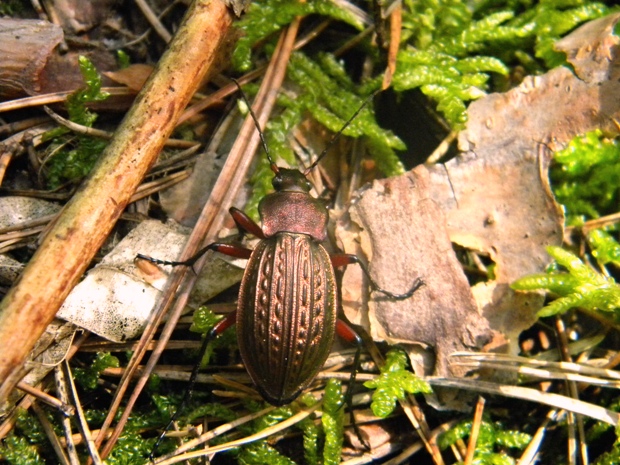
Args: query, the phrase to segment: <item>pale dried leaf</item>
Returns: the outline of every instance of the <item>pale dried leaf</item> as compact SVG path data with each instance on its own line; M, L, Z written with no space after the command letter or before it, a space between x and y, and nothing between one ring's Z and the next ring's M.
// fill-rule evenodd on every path
M20 223L46 216L54 214L59 212L61 208L58 204L48 201L30 197L11 196L7 197L0 197L0 228L14 227Z
M143 272L134 264L134 259L138 253L164 260L177 260L187 236L169 226L156 221L144 221L122 240L72 291L60 309L58 316L105 338L118 342L133 338L140 334L160 296L169 275L156 268L155 275ZM213 256L205 265L192 294L190 305L196 306L221 292L240 280L243 271L227 263L219 257ZM172 269L168 266L163 268Z
M618 69L609 65L615 60L620 42L620 37L614 34L614 29L620 19L620 12L587 23L555 44L555 49L566 53L568 61L573 65L576 75L584 81L593 83L611 80L618 76Z
M77 328L73 324L57 319L55 319L47 328L33 349L26 362L25 367L27 374L23 377L22 382L33 387L37 386L51 370L64 360L71 346ZM0 416L5 414L24 396L24 392L16 389L9 396L6 402L0 406Z
M547 245L561 245L562 237L563 216L550 191L543 160L532 157L523 157L507 148L502 151L475 153L480 156L464 154L442 166L431 167L432 196L442 208L446 216L448 230L452 241L468 249L488 255L495 263L495 280L477 284L472 288L476 301L493 328L506 336L510 343L517 343L519 333L536 322L536 311L542 306L542 296L535 294L517 294L508 287L512 281L524 275L543 271L550 261L546 251Z

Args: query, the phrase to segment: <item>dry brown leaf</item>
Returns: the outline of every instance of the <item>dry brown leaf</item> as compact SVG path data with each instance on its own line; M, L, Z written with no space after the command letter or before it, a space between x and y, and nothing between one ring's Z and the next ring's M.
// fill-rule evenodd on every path
M520 86L504 94L492 94L471 104L467 129L459 135L459 146L463 153L445 165L431 168L433 183L433 198L439 203L446 214L451 240L465 247L488 254L496 264L495 280L475 286L473 290L479 305L492 328L504 334L512 345L511 352L515 353L518 334L536 321L536 312L542 304L542 297L535 294L515 293L508 287L511 282L525 275L543 271L549 261L545 248L550 245L561 245L563 216L550 191L547 172L551 150L561 149L576 135L598 128L618 132L613 119L620 118L620 88L618 67L612 61L620 40L611 33L620 16L617 14L588 23L558 43L558 49L565 51L575 68L576 76L566 67L556 68L543 76L526 78Z
M7 99L35 94L41 91L42 87L41 76L48 61L53 54L56 47L64 38L62 28L48 22L37 20L25 20L6 18L0 18L0 97Z
M519 153L498 150L478 157L464 154L444 166L431 167L432 196L445 212L449 234L452 241L468 249L486 254L495 262L495 280L478 284L472 288L478 304L494 329L505 335L509 342L516 343L520 332L535 323L535 314L542 304L542 295L517 293L510 289L509 284L519 277L536 272L542 272L549 262L545 246L562 244L563 216L550 191L546 172L547 162L543 157L521 157Z
M193 169L189 177L183 181L159 193L160 203L168 217L185 226L194 226L207 200L211 194L214 185L217 180L227 156L236 139L242 120L238 118L238 112L231 112L219 125L212 137L207 148L197 155Z
M480 348L491 338L488 323L480 316L464 272L454 253L445 225L444 215L430 196L428 171L423 166L401 176L374 182L371 188L360 192L358 198L352 203L349 212L353 225L340 225L339 234L345 238L356 224L360 229L356 240L347 239L343 245L346 252L366 256L371 264L371 272L381 286L392 292L405 292L418 277L425 283L410 299L399 301L389 300L376 293L369 305L371 335L376 339L385 340L391 343L417 343L432 350L419 353L431 357L424 362L424 374L433 373L442 376L453 376L461 373L448 366L448 356L455 351ZM346 303L351 300L349 289L361 288L354 281L354 271L349 271L344 276L343 299ZM348 313L352 320L359 319Z
M568 61L573 65L576 75L585 82L595 83L613 80L619 75L618 66L613 66L613 62L617 60L618 48L620 44L620 37L613 32L620 18L620 13L616 13L594 21L587 23L568 36L556 42L554 49L566 53ZM601 93L602 97L606 93Z
M133 64L125 68L115 71L111 71L102 73L116 83L122 84L137 92L142 89L144 84L153 71L154 67L150 65L138 63L139 64Z
M348 315L354 322L370 324L373 336L393 342L417 342L428 347L424 370L441 375L459 375L462 371L449 366L447 358L453 351L481 346L489 334L489 324L496 337L492 345L513 344L504 350L517 351L518 334L536 321L536 311L542 306L542 295L512 292L509 283L525 275L543 271L549 262L546 246L562 244L563 215L551 192L547 174L551 151L562 148L576 135L598 128L617 133L617 121L620 117L620 68L615 64L619 39L611 33L620 15L615 15L587 24L559 42L558 48L565 51L575 68L576 76L566 67L554 69L542 77L527 77L520 86L504 94L491 94L470 105L468 126L459 136L460 155L444 165L429 167L430 177L421 167L400 177L375 183L371 189L362 192L349 210L353 224L339 229L338 236L346 251L367 256L377 280L391 291L404 292L415 277L421 277L427 284L410 299L398 303L377 299L370 303L370 319L364 315L358 273L350 270L344 276L343 302ZM449 241L487 255L495 262L494 280L469 288Z
M46 2L45 6L48 14L53 22L61 25L65 31L74 34L78 34L88 31L104 22L109 16L113 16L112 8L118 3L114 0L92 0L85 2L82 0L55 0Z

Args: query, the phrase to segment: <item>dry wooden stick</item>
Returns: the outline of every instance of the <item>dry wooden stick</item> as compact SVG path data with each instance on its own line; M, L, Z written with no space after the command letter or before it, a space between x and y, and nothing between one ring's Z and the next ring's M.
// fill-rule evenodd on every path
M136 0L136 3L144 15L147 20L162 39L166 42L170 42L171 38L171 34L167 30L145 0Z
M147 170L153 163L173 129L177 119L216 58L216 52L224 41L233 18L224 2L220 0L196 0L188 10L184 22L153 74L149 79L92 173L64 209L19 279L0 305L0 403L4 400L19 380L18 374L32 348L70 291L77 282L123 211Z
M485 403L485 399L481 396L479 396L478 401L476 405L474 418L471 429L470 436L467 448L466 456L464 462L465 465L470 465L473 463L474 455L476 450L476 446L482 422L482 416L484 408Z
M10 100L5 102L0 102L0 113L27 108L63 102L76 90L71 90L67 91L59 91L57 92ZM101 91L108 93L112 96L126 96L135 94L135 91L126 87L103 87Z

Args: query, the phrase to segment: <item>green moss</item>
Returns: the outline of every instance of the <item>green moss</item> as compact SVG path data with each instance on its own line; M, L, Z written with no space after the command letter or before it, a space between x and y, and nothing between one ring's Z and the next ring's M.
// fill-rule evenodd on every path
M148 458L154 444L154 440L146 441L138 433L126 428L123 433L119 438L114 448L106 459L106 465L132 465L141 463L145 463Z
M18 413L13 431L0 442L0 461L13 465L35 465L47 463L43 458L50 448L47 436L41 424L36 416L29 411L19 408ZM43 410L50 422L54 420L52 415ZM60 430L56 433L62 434Z
M392 84L397 93L418 89L437 105L437 109L454 129L461 129L467 122L467 103L485 95L492 88L494 76L497 86L509 83L510 66L521 64L531 74L565 63L565 56L553 49L554 42L588 20L600 17L614 11L603 3L583 0L548 0L537 3L516 0L464 2L457 0L408 0L403 2L401 43ZM373 75L364 82L354 83L343 64L330 53L317 53L312 57L297 52L290 59L287 75L299 88L296 98L280 100L287 113L286 122L275 119L271 126L275 136L268 136L272 152L290 160L292 153L288 144L291 128L307 113L335 133L340 130L351 115L373 91L379 89L385 68L372 44L365 43L367 55L374 60ZM243 34L234 53L234 61L239 69L248 70L252 65L252 55L271 51L278 31L298 16L321 15L352 26L352 32L363 27L353 15L325 0L310 2L275 0L254 2L239 26ZM362 112L342 134L352 137L363 137L370 152L380 170L388 176L402 173L404 169L397 156L398 151L405 150L403 143L390 132L378 127L371 109ZM270 189L271 174L266 161L261 161L254 175L255 192L248 206L250 217L257 219L257 203Z
M196 419L208 416L220 419L226 422L230 422L237 419L238 415L234 411L222 404L218 403L208 403L202 405L195 409L189 414L187 416L186 422L191 423Z
M276 464L281 465L296 465L293 461L279 452L268 444L266 440L261 440L249 444L241 448L238 455L238 463L246 465ZM250 435L263 430L291 417L293 413L291 406L284 406L276 409L267 414L260 417L248 424L239 427L245 434ZM253 403L251 410L258 410L265 407L265 403ZM249 402L246 406L250 405Z
M0 16L12 16L20 14L24 12L25 6L24 2L21 0L3 0L0 4Z
M80 134L73 135L69 134L69 130L63 127L47 132L44 139L51 141L49 151L52 155L47 162L46 167L47 184L52 188L56 188L65 183L79 180L87 175L107 144L107 141ZM86 57L79 57L79 66L85 82L86 87L73 93L67 100L66 106L70 121L91 128L97 119L97 114L88 109L88 103L103 101L108 98L108 94L101 91L101 78L93 64Z
M46 463L40 456L37 450L36 446L32 445L26 438L11 434L0 442L0 456L7 464L16 465L43 465Z
M323 465L334 465L341 462L341 458L344 428L344 396L341 390L341 384L338 380L330 379L327 383L325 390L323 409L322 423L325 436L325 443L323 455Z
M190 328L190 331L202 334L204 337L208 337L210 332L217 323L221 321L222 317L213 313L208 307L204 306L200 307L194 312L192 324ZM224 347L235 347L236 337L234 331L224 331L224 333L219 335L210 341L206 351L202 359L201 364L204 367L208 365L216 349Z
M319 440L322 436L321 430L315 422L313 418L306 418L297 426L302 430L303 438L304 462L308 465L318 465L321 463L319 453Z
M376 390L372 396L372 401L371 408L374 414L380 418L384 418L391 414L396 406L398 400L403 400L406 394L427 393L432 392L430 385L410 371L406 370L407 362L407 357L405 353L399 350L391 350L387 355L385 364L381 369L381 373L379 377L374 380L368 381L364 383L365 387Z
M117 53L117 60L119 68L120 69L124 69L128 68L131 64L131 62L130 58L128 54L122 50L118 49L116 53Z
M461 128L467 119L466 103L485 95L489 87L490 72L504 77L508 75L508 65L516 61L526 64L530 72L540 72L565 63L565 55L552 49L555 41L586 21L606 15L613 11L602 3L593 3L585 1L543 1L533 6L525 2L511 1L476 2L469 4L455 0L404 1L402 41L394 87L398 91L419 88L426 95L437 102L437 108L455 129Z
M268 0L258 2L253 2L249 10L237 24L237 28L241 31L242 36L237 43L232 58L233 64L239 71L246 71L252 68L252 62L251 58L252 50L259 42L269 39L276 40L275 33L292 22L295 17L316 14L344 22L361 31L362 25L354 15L329 0L316 0L309 2L293 0Z
M213 329L213 328L222 318L214 313L209 308L205 306L201 306L194 312L191 326L190 331L203 334L207 333Z
M97 353L91 365L85 368L75 368L73 372L76 382L84 388L88 390L92 390L96 388L101 374L106 368L116 368L120 366L118 358L108 353Z
M551 172L552 188L557 200L564 206L566 213L566 224L574 226L582 225L587 221L605 215L616 213L620 197L620 146L617 140L606 138L599 129L576 137L562 150L555 153ZM607 230L590 230L587 234L587 240L593 257L603 272L596 271L573 254L558 247L551 247L546 250L557 262L547 274L536 274L519 279L511 286L517 290L545 290L559 297L538 312L540 317L561 314L572 308L581 308L593 311L597 310L616 313L620 305L620 288L604 267L609 264L620 265L620 246L614 236L616 227L612 226Z
M606 214L615 213L620 199L620 145L616 139L610 139L604 136L600 130L596 130L574 138L566 148L554 154L555 165L551 171L551 176L554 193L558 202L565 206L568 225L579 225L589 219L597 218Z
M521 450L525 448L531 440L531 435L519 431L511 430L506 430L504 426L498 422L482 421L477 440L473 463L494 465L501 464L511 465L515 463L515 459L509 455L507 449L517 449ZM463 421L458 424L445 433L441 434L438 439L438 444L441 449L445 449L453 445L458 441L466 441L470 434L472 426L472 421Z
M597 272L584 263L575 255L558 247L548 247L547 251L556 261L569 272L556 272L549 274L537 274L524 277L514 282L511 287L516 290L544 290L561 296L539 311L538 315L542 317L561 314L572 308L582 308L590 310L599 310L609 312L615 312L620 306L620 288L613 278Z
M594 463L596 465L615 465L620 463L620 445L617 441L613 446L612 450L608 452L603 453Z
M603 230L594 230L587 233L588 244L592 250L592 254L600 266L603 266L609 264L613 264L618 267L620 267L620 245L617 240L613 237L611 233Z
M238 455L238 463L241 465L263 465L267 464L274 465L296 465L294 461L278 452L278 451L269 445L268 445L266 441L258 441L245 446Z

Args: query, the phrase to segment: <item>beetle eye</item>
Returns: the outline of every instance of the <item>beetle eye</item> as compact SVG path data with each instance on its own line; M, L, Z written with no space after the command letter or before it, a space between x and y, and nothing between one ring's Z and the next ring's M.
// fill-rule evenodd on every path
M275 190L281 190L283 181L282 177L280 175L276 175L272 180L272 186L273 186Z

